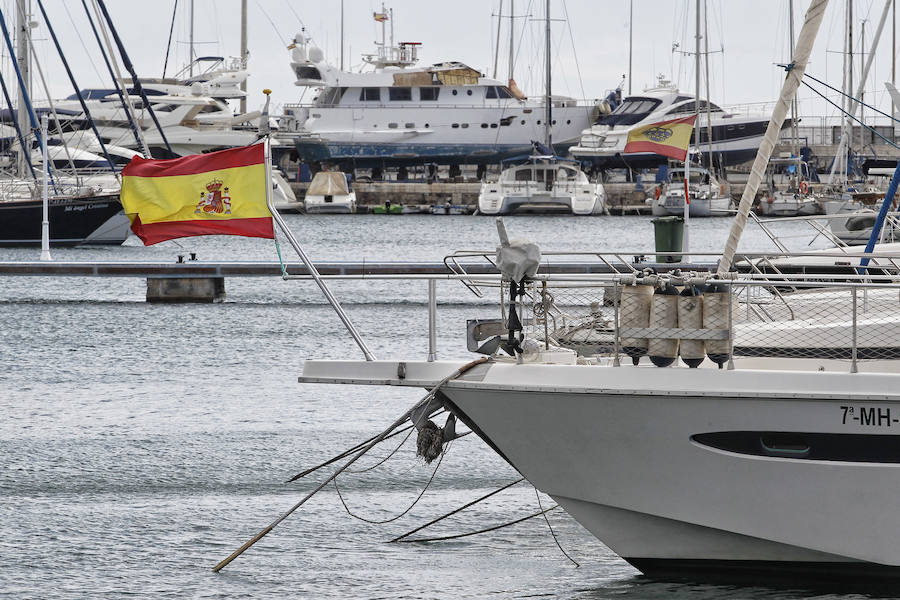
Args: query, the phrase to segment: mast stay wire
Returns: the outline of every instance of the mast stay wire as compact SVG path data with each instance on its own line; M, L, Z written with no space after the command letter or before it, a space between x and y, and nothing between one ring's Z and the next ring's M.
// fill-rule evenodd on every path
M288 46L288 45L281 33L278 29L274 22L262 6L259 0L256 0L256 4L258 8L263 15L272 27L276 34L279 38L283 46Z
M837 109L841 113L857 123L862 127L870 131L883 140L888 145L896 149L900 149L900 145L897 144L889 140L883 135L857 117L841 107L817 90L813 88L806 82L801 82L828 103ZM852 101L860 102L860 101L848 96Z

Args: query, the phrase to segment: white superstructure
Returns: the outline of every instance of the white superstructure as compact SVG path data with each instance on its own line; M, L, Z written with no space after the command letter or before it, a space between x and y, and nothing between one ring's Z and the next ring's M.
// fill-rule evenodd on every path
M339 164L346 167L412 163L471 164L495 163L504 158L530 152L532 141L545 139L544 100L524 97L512 81L505 82L490 78L462 63L446 62L416 68L418 43L401 43L397 46L382 45L370 61L374 70L361 72L344 71L327 63L322 52L301 32L292 47L291 64L297 85L306 89L307 102L287 105L279 123L281 135L294 134L299 158L305 161ZM563 151L578 140L582 130L590 125L596 109L593 103L581 103L569 97L553 96L552 137L556 151Z

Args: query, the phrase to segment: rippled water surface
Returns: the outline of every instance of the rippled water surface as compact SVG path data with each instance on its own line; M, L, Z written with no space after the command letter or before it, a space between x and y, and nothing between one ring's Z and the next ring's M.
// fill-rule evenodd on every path
M144 302L145 281L138 279L0 277L0 415L0 594L17 598L123 597L392 598L834 598L831 592L656 583L643 578L559 510L547 515L560 544L581 566L577 568L558 550L545 520L538 518L482 535L429 544L389 544L385 541L519 477L474 435L453 442L421 501L404 517L380 526L349 517L332 486L324 490L218 575L210 568L284 512L325 478L328 470L288 485L285 479L380 431L420 397L421 390L297 384L304 358L359 357L358 351L312 283L256 278L227 280L227 302L214 305L151 305ZM496 245L493 220L486 217L364 216L287 217L311 256L318 260L437 260L456 249L491 249ZM336 282L333 287L378 358L424 358L427 346L425 282ZM512 235L532 238L548 250L647 249L653 240L649 217L569 218L526 217L507 220ZM406 510L433 475L433 467L417 462L411 440L379 468L338 479L348 509L369 520L387 520ZM272 241L209 236L143 248L135 239L118 248L53 249L55 260L175 260L175 255L195 251L201 260L277 260ZM523 483L426 530L431 536L464 533L514 520L540 510L534 490ZM477 299L458 284L442 281L438 348L442 358L465 357L465 319L497 316L492 300ZM698 250L720 250L730 221L709 219L692 223L692 246ZM400 444L396 437L360 461L360 472L385 457ZM36 250L0 249L0 260L35 260ZM743 249L772 249L759 231L747 234ZM801 249L813 236L806 234L791 243ZM801 233L801 226L784 226L788 233Z

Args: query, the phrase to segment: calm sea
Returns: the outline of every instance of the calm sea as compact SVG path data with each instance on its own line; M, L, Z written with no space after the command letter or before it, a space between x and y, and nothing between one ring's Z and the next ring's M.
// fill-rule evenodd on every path
M0 595L17 598L212 597L301 598L774 598L837 597L823 592L658 583L643 578L559 510L548 514L560 544L581 566L577 568L557 549L546 522L541 517L479 536L433 544L389 544L385 541L519 477L474 435L454 442L421 501L402 518L380 526L350 517L330 486L219 574L210 569L321 482L328 470L288 485L285 479L380 431L420 397L420 390L297 384L304 358L359 358L358 351L312 283L259 278L227 280L227 302L214 305L150 305L144 302L145 282L139 279L37 278L0 278ZM437 260L455 249L492 249L497 243L493 219L481 216L287 216L314 260ZM427 346L426 284L370 281L334 283L334 289L378 358L425 358ZM653 239L649 217L566 218L522 217L507 220L510 233L556 250L648 249ZM387 520L406 510L432 476L433 468L416 460L409 441L382 467L338 479L350 511L371 520ZM267 240L207 236L145 248L135 239L118 248L53 249L54 260L175 260L176 255L196 252L200 260L277 260L274 244ZM539 510L534 490L524 483L424 531L432 536L463 533L511 521ZM477 299L458 283L440 282L439 357L465 357L465 319L498 315L492 299ZM692 246L698 250L720 250L731 221L709 218L692 222ZM803 249L813 236L800 225L785 225L778 230ZM745 235L744 250L773 249L757 229ZM389 454L398 444L391 441L358 463L361 471ZM36 250L0 249L0 260L36 259Z

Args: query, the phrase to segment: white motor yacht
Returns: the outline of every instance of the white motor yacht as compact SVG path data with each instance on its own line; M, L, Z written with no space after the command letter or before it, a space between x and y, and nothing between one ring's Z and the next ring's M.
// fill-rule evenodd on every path
M397 45L382 39L376 53L364 58L370 70L358 72L345 71L328 63L320 49L310 44L309 38L303 33L296 36L291 48L291 65L296 78L295 84L305 89L308 99L301 103L287 105L280 121L280 137L291 136L295 139L299 158L307 162L318 162L341 165L345 169L356 167L380 167L386 164L486 164L529 152L532 140L544 139L545 100L526 98L513 82L493 79L462 63L451 61L417 67L419 43L401 43ZM590 125L598 108L594 103L585 104L568 97L553 96L551 100L553 113L551 126L555 153L562 153L579 139L581 131Z
M627 167L632 169L653 168L667 162L667 158L651 152L625 153L628 132L633 128L699 113L695 128L699 134L699 146L703 148L704 154L708 151L716 162L723 166L745 162L753 158L765 133L769 118L762 114L729 112L714 104L701 100L698 108L692 94L681 91L663 76L659 76L658 86L644 90L643 94L627 97L612 113L602 116L589 128L582 132L579 143L569 149L574 157L602 169ZM709 143L708 125L713 133ZM789 118L782 127L789 127Z
M340 213L347 214L356 212L356 194L349 189L346 173L338 171L321 171L314 176L307 190L304 200L304 209L308 214L323 213Z

